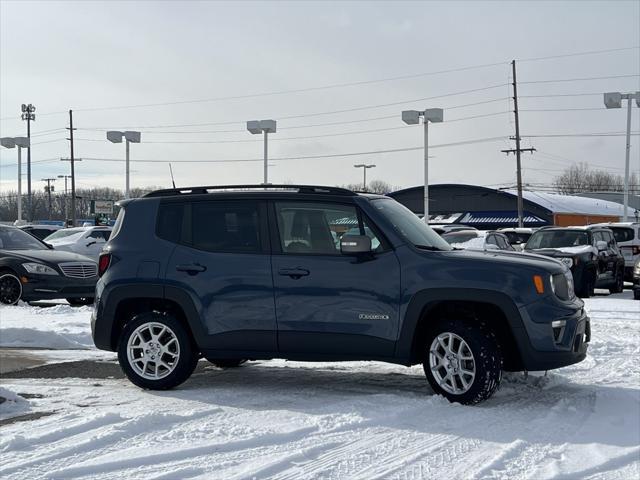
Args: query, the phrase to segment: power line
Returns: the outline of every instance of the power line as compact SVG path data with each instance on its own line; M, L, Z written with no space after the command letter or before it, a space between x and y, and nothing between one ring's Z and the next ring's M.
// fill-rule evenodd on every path
M553 55L549 56L537 57L531 57L522 59L518 59L519 62L529 62L545 60L564 58L570 57L592 55L625 51L634 50L640 49L640 46L634 46L630 47L625 47L609 49L587 51Z
M406 130L406 126L399 126L397 127L391 127L344 132L324 134L289 137L275 137L270 141L286 141L344 136L373 133L378 133L388 131L401 130ZM241 140L179 140L157 141L145 141L146 144L214 144L237 143L251 143L262 142L262 140L245 139ZM459 121L502 115L511 113L507 111L496 112L448 120L449 123ZM102 139L95 139L79 138L75 140L81 141L104 142ZM397 119L397 114L392 117Z
M548 134L526 135L522 135L522 138L552 138L575 137L609 137L624 136L627 134L623 132L604 132L602 133L596 132L594 133L583 133L561 134ZM631 132L631 135L635 136L640 135L640 132Z
M562 79L539 80L527 81L519 82L519 84L534 84L557 83L567 82L582 81L588 81L610 79L625 78L636 77L640 77L640 74L623 74L623 75L591 77L568 78Z

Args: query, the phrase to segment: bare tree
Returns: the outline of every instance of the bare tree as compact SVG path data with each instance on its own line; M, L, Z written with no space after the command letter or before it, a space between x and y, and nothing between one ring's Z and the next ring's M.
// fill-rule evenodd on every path
M386 194L399 189L399 187L394 187L389 183L385 181L381 180L373 180L370 182L368 182L366 191L370 193L382 194ZM340 185L340 187L359 192L362 191L363 186L362 183L352 184Z
M585 162L581 162L570 166L560 175L554 179L553 184L558 193L569 194L604 191L613 192L621 192L624 188L624 177L621 175L617 175L604 170L590 170L589 165ZM629 191L633 194L640 192L639 178L638 174L634 172L630 177L629 184L630 184Z

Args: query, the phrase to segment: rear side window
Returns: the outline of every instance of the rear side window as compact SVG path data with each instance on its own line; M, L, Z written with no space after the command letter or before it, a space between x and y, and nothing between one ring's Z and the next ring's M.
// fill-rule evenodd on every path
M213 252L256 253L260 251L259 223L258 204L247 202L238 203L214 201L216 202L195 202L191 205L192 247L198 249Z
M633 240L635 236L633 228L617 227L610 227L616 240L618 243L625 242Z
M161 238L175 243L179 243L182 229L184 210L184 204L165 204L160 205L157 219L156 232L157 236ZM113 237L119 231L118 224L120 220L120 215L124 214L124 208L120 214L116 223Z

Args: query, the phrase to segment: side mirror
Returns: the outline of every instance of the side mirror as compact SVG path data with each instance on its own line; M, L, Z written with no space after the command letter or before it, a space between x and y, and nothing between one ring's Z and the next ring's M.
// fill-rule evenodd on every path
M370 253L372 249L371 239L369 237L362 235L343 235L340 240L340 249L342 254L347 255L354 255L366 253Z
M598 251L602 251L607 250L608 246L607 242L605 241L600 240L596 242L596 247Z

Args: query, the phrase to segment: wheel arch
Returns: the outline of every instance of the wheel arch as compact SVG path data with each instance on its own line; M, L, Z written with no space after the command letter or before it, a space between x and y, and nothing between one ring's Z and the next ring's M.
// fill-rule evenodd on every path
M94 334L94 341L99 348L116 351L120 335L125 325L138 314L155 311L170 314L184 325L195 346L198 346L198 339L203 337L203 328L196 309L188 293L176 288L166 288L162 285L120 285L102 299L98 308L102 310L97 316L96 327Z
M500 292L476 289L430 289L416 293L408 306L396 348L396 355L407 360L408 364L422 363L424 355L424 340L433 325L442 318L458 318L482 322L495 333L502 350L505 370L519 371L524 368L518 342L525 333L521 316L516 306L509 296Z

